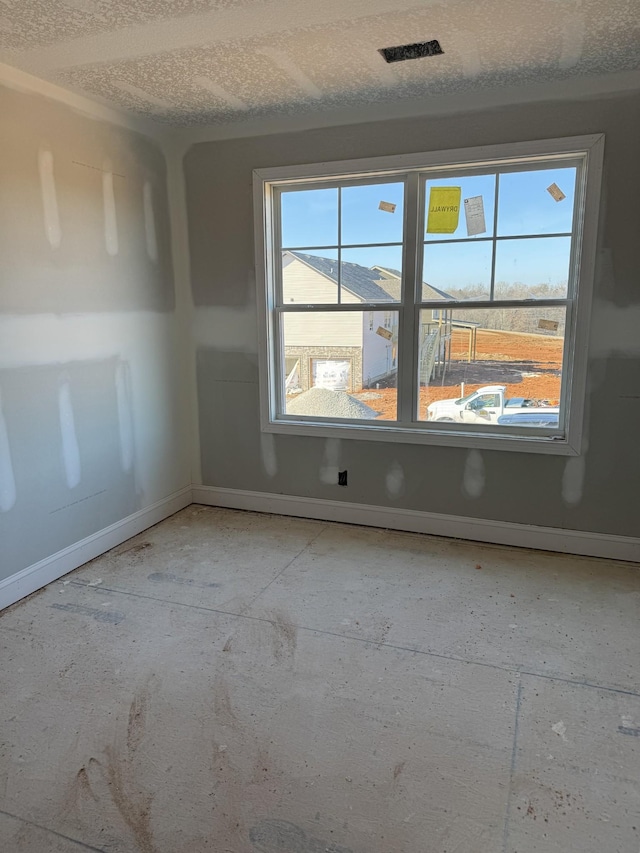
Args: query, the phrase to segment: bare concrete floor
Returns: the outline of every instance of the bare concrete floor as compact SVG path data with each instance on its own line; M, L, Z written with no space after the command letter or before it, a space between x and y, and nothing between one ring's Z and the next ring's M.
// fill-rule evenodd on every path
M627 564L523 551L348 526L192 506L1 614L0 851L76 853L82 849L115 853L629 853L640 851L640 569Z

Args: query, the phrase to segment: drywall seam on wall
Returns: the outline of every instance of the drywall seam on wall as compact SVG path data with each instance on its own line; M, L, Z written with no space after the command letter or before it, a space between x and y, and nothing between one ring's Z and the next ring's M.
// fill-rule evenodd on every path
M227 352L242 352L254 355L258 355L257 324L257 309L255 300L243 308L233 308L225 306L199 306L194 309L193 326L193 339L196 347L204 347Z
M16 502L17 493L9 437L7 427L2 408L2 399L0 395L0 512L7 512L12 509Z
M172 315L150 311L62 314L0 314L0 362L3 368L37 367L68 362L118 357L130 362L135 362L142 358L151 362L158 360L158 349L171 334Z
M398 461L394 461L385 475L385 489L387 496L392 499L396 499L402 496L405 492L405 475L404 470Z
M148 256L153 263L157 263L158 259L158 251L153 193L152 183L148 180L143 183L143 206L145 230L145 236L147 252Z
M463 494L468 498L473 499L479 498L484 491L485 485L485 467L483 458L480 452L476 448L468 451L466 457L463 477L462 490Z
M640 355L640 305L617 306L613 302L609 302L599 299L594 299L592 309L592 325L597 327L597 335L591 335L589 354L591 358L600 358L614 355L633 358Z
M278 473L278 465L275 441L275 436L271 433L260 432L260 449L263 468L268 477L273 478Z
M61 382L58 393L59 420L60 424L62 457L68 489L72 489L79 485L82 476L80 454L76 430L74 413L72 404L70 384L68 377L64 377Z
M108 255L113 257L117 255L119 246L118 241L118 235L116 205L115 199L113 174L110 163L105 163L103 168L102 177L104 220L104 229L105 247Z
M132 402L132 392L130 372L130 366L126 363L122 362L117 366L115 378L118 424L120 443L121 463L123 472L128 473L133 469L135 457L135 447Z
M175 314L179 329L181 344L183 382L182 387L185 415L188 419L188 449L192 482L200 484L202 480L202 470L197 397L196 344L193 332L194 322L194 307L191 286L190 258L186 186L183 164L185 149L179 142L166 141L163 147L167 165L167 181L176 302Z
M52 249L60 248L62 238L56 188L55 181L53 155L51 151L45 148L41 148L38 155L38 164L41 187L45 234Z
M562 487L561 492L564 503L569 506L577 506L582 499L586 469L586 464L585 455L569 458L565 464L562 479Z
M338 481L338 474L340 465L341 445L341 440L337 438L327 438L325 442L324 450L319 472L319 479L322 484L334 486Z
M34 368L51 365L63 365L109 359L118 359L115 395L120 407L118 412L123 465L129 465L132 452L138 493L145 502L159 500L174 483L181 466L175 447L169 447L163 433L169 411L176 411L180 434L188 434L187 423L191 423L191 413L184 399L184 373L174 354L182 350L177 344L176 318L173 314L127 311L95 314L0 315L0 362L3 370ZM159 457L170 462L165 471L157 463ZM62 408L67 413L72 397L70 393L68 406L66 401ZM183 459L187 451L181 444L179 451Z

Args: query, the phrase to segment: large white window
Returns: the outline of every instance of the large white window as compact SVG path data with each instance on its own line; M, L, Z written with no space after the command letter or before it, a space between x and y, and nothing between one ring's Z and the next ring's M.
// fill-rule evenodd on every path
M587 344L604 139L602 135L475 149L261 170L254 172L257 262L261 329L261 389L262 427L265 431L571 454L580 453Z

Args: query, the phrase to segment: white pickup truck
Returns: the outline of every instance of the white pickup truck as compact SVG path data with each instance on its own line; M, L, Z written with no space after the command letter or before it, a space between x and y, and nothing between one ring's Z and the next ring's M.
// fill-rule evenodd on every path
M429 405L427 409L427 420L432 421L474 423L497 423L500 416L522 413L541 413L558 414L559 408L548 405L543 401L520 398L505 399L506 386L493 385L483 387L465 397L457 399L449 399L437 401Z

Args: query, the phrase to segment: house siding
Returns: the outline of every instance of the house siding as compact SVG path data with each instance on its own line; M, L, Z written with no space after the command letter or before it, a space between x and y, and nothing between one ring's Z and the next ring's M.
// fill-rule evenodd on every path
M365 313L363 325L363 368L362 377L364 386L369 386L395 372L393 365L393 348L397 347L398 329L398 311L377 311ZM389 340L377 333L379 327L385 328L385 319L388 315L390 319L390 325L388 330L392 333L393 339ZM373 313L373 324L370 323L370 313Z
M308 313L288 314L283 319L284 339L287 356L294 354L288 351L293 347L313 347L313 349L331 347L362 347L362 314L357 312L347 314L325 313L312 314ZM292 303L337 304L337 285L301 261L295 259L285 260L283 267L283 299L285 306ZM342 295L342 302L348 304L357 304L361 300L343 288Z

